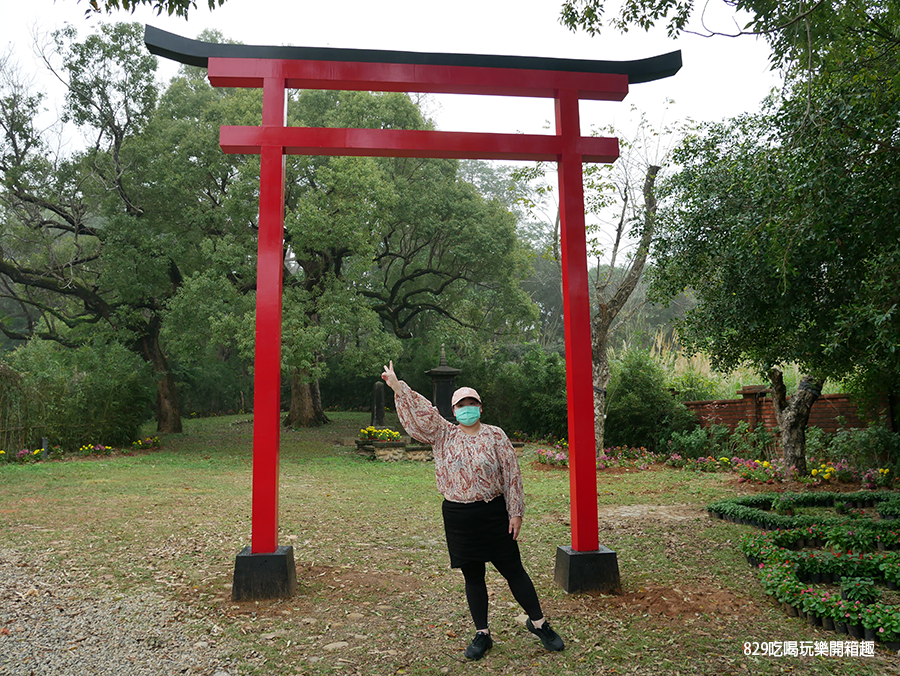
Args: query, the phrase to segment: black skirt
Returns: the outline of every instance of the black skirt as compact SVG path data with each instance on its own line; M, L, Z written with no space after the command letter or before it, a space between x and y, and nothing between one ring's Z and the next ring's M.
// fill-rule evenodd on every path
M500 495L489 502L459 503L445 500L442 505L443 519L451 567L458 568L468 563L479 561L481 562L515 560L520 558L518 544L509 531L509 518L504 497Z

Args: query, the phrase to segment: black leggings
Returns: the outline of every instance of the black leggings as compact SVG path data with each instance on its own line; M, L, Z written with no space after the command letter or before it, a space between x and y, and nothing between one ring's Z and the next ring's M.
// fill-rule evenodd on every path
M506 580L513 595L532 621L540 620L543 615L538 597L534 586L520 559L497 561L491 562ZM485 580L486 568L484 562L473 562L460 566L465 580L465 592L471 615L477 629L488 628L488 593Z

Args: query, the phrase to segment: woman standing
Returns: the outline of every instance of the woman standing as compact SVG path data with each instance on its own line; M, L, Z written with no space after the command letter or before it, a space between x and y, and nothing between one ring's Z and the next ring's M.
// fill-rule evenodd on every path
M444 497L442 511L451 567L460 568L464 576L466 598L476 630L475 637L465 651L467 659L479 660L493 645L488 623L488 594L485 580L486 562L491 562L506 580L515 598L528 615L525 627L539 637L547 651L562 651L564 642L545 619L533 584L522 564L517 541L524 511L522 480L514 448L501 428L480 423L482 404L479 394L473 388L460 388L452 395L452 406L458 425L447 422L429 401L396 377L392 362L383 369L382 379L394 390L397 410L403 428L416 440L432 445L435 462L437 488Z

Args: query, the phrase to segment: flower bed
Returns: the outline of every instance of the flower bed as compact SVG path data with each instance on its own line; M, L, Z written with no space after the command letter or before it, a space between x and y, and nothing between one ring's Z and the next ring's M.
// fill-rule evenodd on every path
M383 441L392 442L399 441L401 437L400 433L387 428L377 428L373 426L369 426L360 430L359 435L359 440L378 441Z
M772 493L715 502L708 506L709 512L718 517L763 528L766 532L743 535L740 546L749 563L756 567L763 589L791 615L802 615L812 624L859 638L881 641L892 650L900 650L900 605L882 599L881 586L892 591L900 582L900 533L892 520L834 515L813 517L807 514L789 516L783 512L803 507L829 507L842 500L869 507L895 504L899 496L886 492L859 491L854 493L804 493L782 494ZM841 584L841 588L822 586Z
M22 449L14 453L0 449L0 465L5 462L14 463L33 463L51 460L60 460L67 457L78 456L82 457L95 456L123 455L130 456L136 450L159 450L161 446L159 439L155 436L137 440L132 443L132 449L125 449L99 444L83 444L77 449L73 451L67 451L60 446L56 445L45 448L39 448L34 450Z
M597 459L597 469L601 471L612 468L634 468L640 470L648 470L652 465L661 463L665 460L661 455L653 453L642 447L612 447L604 449ZM558 441L554 446L538 449L536 458L539 463L552 466L569 467L569 449L565 441Z

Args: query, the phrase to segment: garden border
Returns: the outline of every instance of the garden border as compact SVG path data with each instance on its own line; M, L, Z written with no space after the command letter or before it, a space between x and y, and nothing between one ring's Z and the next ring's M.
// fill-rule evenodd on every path
M769 493L717 501L708 505L707 510L714 517L756 527L768 532L743 535L740 548L750 564L756 567L764 590L791 616L803 616L811 626L818 626L857 638L882 642L890 651L900 650L900 606L876 602L870 603L845 599L841 595L813 588L811 584L865 578L880 579L891 589L900 585L900 524L895 520L900 508L900 495L887 491L859 491L851 493ZM851 517L815 517L808 515L791 515L794 509L801 506L835 506L836 502L851 503L858 508L877 507L881 520L868 523ZM829 551L803 551L803 547L822 548L828 546Z

